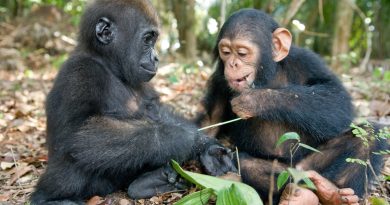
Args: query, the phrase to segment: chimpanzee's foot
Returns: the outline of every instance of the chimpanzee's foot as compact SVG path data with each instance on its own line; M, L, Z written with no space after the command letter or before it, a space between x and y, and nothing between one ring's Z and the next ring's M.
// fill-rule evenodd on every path
M279 205L317 205L319 204L319 200L315 193L308 189L300 187L294 184L290 183L285 188L281 196L280 200Z
M331 182L316 172L314 171L307 171L308 176L312 181L315 185L317 189L316 193L322 205L338 205L343 204L354 205L358 205L359 200L358 196L354 194L354 190L350 188L344 188L340 189L337 187Z

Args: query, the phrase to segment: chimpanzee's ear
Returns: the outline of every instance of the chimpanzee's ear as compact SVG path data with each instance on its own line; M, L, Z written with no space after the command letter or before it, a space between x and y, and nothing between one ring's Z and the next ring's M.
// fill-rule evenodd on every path
M109 19L106 17L101 17L95 27L95 32L96 36L99 41L100 42L106 45L112 42L115 36L115 26L113 22Z
M272 37L273 47L273 60L276 62L278 62L284 59L288 54L291 46L292 40L292 36L290 32L285 28L277 28L273 33Z

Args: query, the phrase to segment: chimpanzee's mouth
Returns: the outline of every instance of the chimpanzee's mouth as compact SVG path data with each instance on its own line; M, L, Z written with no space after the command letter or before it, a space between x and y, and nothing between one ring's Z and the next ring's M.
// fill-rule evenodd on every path
M234 80L235 81L238 83L240 83L244 81L247 81L248 76L249 78L250 73L241 78Z

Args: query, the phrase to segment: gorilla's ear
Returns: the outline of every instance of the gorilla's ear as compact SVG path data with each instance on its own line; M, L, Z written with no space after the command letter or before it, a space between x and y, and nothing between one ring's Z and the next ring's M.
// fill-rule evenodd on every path
M95 31L97 39L102 43L106 45L110 43L114 40L115 34L115 26L113 22L106 17L101 17L96 25L95 30Z
M278 62L284 59L288 54L291 46L292 40L292 36L290 32L285 28L278 28L273 32L272 36L273 48L273 60L276 62Z

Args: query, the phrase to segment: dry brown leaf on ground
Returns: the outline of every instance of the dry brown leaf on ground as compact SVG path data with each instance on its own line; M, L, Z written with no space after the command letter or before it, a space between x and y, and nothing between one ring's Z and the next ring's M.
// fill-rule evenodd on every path
M15 171L15 173L8 182L7 185L9 186L13 185L16 181L26 174L35 169L35 167L31 165L27 166L26 166L24 162L22 166L20 166L14 167Z
M390 102L388 101L382 101L374 100L370 102L370 106L371 113L372 115L380 117L390 115Z

